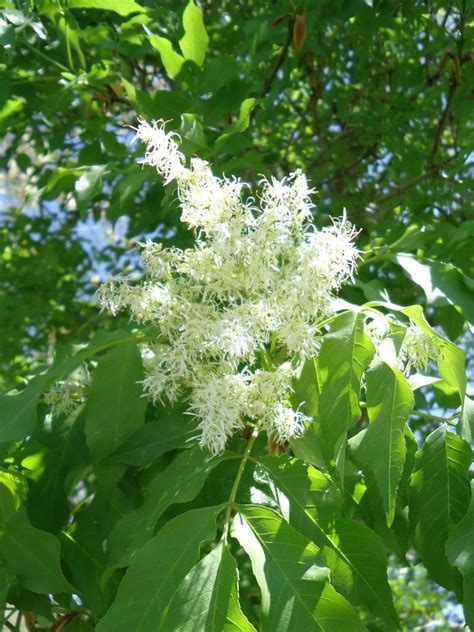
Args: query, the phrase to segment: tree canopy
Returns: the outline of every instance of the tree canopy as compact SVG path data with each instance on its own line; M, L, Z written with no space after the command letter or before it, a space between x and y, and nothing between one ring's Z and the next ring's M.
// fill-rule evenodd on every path
M470 489L474 411L469 374L474 307L474 254L472 94L474 85L473 10L467 0L319 0L315 2L96 0L0 0L0 166L0 332L0 382L5 393L0 400L0 597L7 605L5 625L12 627L11 610L19 611L34 631L64 620L64 630L262 630L409 629L441 614L433 603L421 614L408 612L400 583L400 568L409 575L443 587L439 603L464 603L465 620L473 627L473 509ZM302 355L292 382L292 407L306 416L306 433L290 439L254 437L252 419L213 460L196 445L196 427L183 402L147 402L139 383L146 379L147 358L142 346L154 335L153 324L131 322L126 311L115 316L101 309L96 294L107 278L127 277L135 283L146 267L137 245L151 239L175 251L191 250L201 236L180 218L180 183L167 185L143 158L145 148L133 140L140 121L164 121L167 133L177 132L184 160L207 160L221 183L236 177L250 185L258 202L265 184L302 170L314 189L312 223L321 231L342 215L356 228L357 272L339 293L340 309L322 326L315 354ZM425 363L392 364L376 347L382 338L401 359L414 330L424 335ZM289 348L273 339L258 358L258 371L276 371ZM386 315L391 331L377 334L369 310Z

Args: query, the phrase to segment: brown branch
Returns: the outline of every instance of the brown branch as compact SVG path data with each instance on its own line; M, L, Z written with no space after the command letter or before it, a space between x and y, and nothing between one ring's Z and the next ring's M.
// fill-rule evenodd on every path
M449 112L451 108L453 97L458 84L453 80L450 85L449 89L446 103L439 120L435 137L428 161L428 166L433 167L434 160L438 151L441 138L443 132L445 128Z
M271 89L274 81L279 70L283 64L287 56L290 45L292 40L293 32L294 19L290 18L288 22L288 26L286 39L278 56L272 68L270 74L266 78L261 92L259 96L262 98L266 96Z

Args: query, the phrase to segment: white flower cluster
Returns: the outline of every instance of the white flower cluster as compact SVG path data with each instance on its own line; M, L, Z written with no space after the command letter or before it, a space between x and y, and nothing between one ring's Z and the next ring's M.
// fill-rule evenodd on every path
M182 221L194 231L196 240L193 248L182 250L150 242L143 245L144 282L138 287L125 279L105 284L100 293L101 303L114 314L121 310L129 310L134 321L156 324L159 332L156 343L148 349L146 360L148 375L143 384L153 400L167 399L174 401L185 392L190 396L190 411L200 419L201 443L214 454L223 450L228 437L249 419L282 441L301 432L305 417L289 407L292 373L290 361L296 356L313 356L318 348L318 324L333 313L334 294L353 273L358 253L353 243L355 232L344 216L320 231L311 222L311 190L303 173L299 170L283 180L262 180L259 207L253 197L241 197L245 186L240 180L215 177L207 162L193 157L189 169L172 133L167 133L161 123L140 121L136 136L147 145L143 163L153 166L166 182L176 181Z
M438 361L440 350L438 341L434 335L430 335L415 325L412 325L407 328L399 354L399 359L405 373L409 374L411 370L420 371L425 370L428 366L430 360Z
M76 415L86 399L86 392L89 384L90 378L86 368L82 366L69 375L68 380L59 381L55 382L48 391L44 393L43 397L45 404L49 407L49 411L52 418L56 418L63 415L69 418Z
M435 335L431 335L413 324L406 328L401 346L398 353L391 335L391 325L395 324L390 316L386 316L375 311L371 310L368 315L365 322L365 329L374 344L377 354L388 363L395 366L408 376L413 369L418 372L427 369L430 360L437 361L440 353L439 343Z

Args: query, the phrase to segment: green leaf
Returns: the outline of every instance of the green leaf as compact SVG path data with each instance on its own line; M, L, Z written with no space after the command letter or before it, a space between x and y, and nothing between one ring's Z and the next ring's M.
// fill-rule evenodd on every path
M43 376L38 376L23 390L15 394L2 394L0 397L0 442L14 441L25 437L30 434L34 429L36 424L37 418L36 410L39 399L44 387L45 381Z
M459 426L459 435L469 443L472 443L474 440L474 401L470 398L466 396L464 400L464 404L462 410L461 420Z
M351 439L350 444L356 459L366 469L374 473L377 486L382 499L388 527L390 527L394 519L396 494L401 477L406 454L406 447L404 437L404 429L414 405L414 397L408 382L398 370L382 362L378 362L366 373L367 408L370 425Z
M38 432L36 436L37 440L49 449L42 464L44 469L30 486L27 505L28 516L32 525L40 529L57 533L63 526L68 519L70 508L65 488L66 478L71 469L87 466L89 462L89 456L84 433L84 415L80 414L74 421L65 419L54 423L49 431Z
M199 629L208 632L251 632L255 629L248 621L241 611L238 598L238 579L236 562L226 546L221 542L192 569L183 580L177 589L168 609L166 618L160 627L165 630L171 630L175 632L194 632Z
M160 54L161 60L166 72L170 78L174 78L178 75L185 60L180 54L175 51L171 42L166 38L155 35L147 31L150 43Z
M79 619L75 619L64 626L61 630L61 632L94 632L94 628L84 621Z
M338 591L354 604L364 603L368 608L374 611L385 620L387 630L395 629L397 625L397 617L393 605L391 592L387 579L386 558L382 540L367 526L343 516L341 511L342 501L332 481L316 469L282 455L281 457L265 457L259 461L259 465L267 474L269 483L276 501L285 519L303 535L313 541L321 548L325 562L331 572L331 582Z
M77 195L78 201L83 207L87 206L88 202L102 191L102 181L103 175L107 172L108 168L106 165L90 165L81 174L75 184L75 190Z
M463 576L463 595L464 611L466 622L470 629L474 629L474 601L472 597L474 594L474 481L471 484L471 500L468 512L465 516L454 528L446 544L446 551L449 562L459 570Z
M133 341L137 341L137 337L123 330L118 330L114 332L101 332L95 336L89 344L73 356L58 360L44 373L35 377L22 391L13 394L9 393L0 395L0 442L13 441L24 438L34 430L37 420L36 408L41 395L54 381L67 375L85 360L103 351Z
M34 592L43 594L69 592L73 591L73 587L69 584L63 574L60 564L60 546L56 537L51 534L32 527L19 518L10 522L6 531L0 541L0 556L4 561L8 570L14 574L21 582L24 587Z
M102 616L110 605L119 582L117 578L106 574L106 557L97 525L89 512L83 510L77 514L74 523L61 535L62 557L69 570L69 575L86 608L91 610L95 616Z
M128 512L116 525L111 534L109 544L109 564L119 566L125 566L129 564L138 549L151 538L159 518L170 505L190 501L199 493L209 472L221 461L218 457L208 461L208 455L198 447L186 450L176 457L166 470L158 474L152 479L145 492L145 501L139 508Z
M86 437L93 461L100 461L112 453L135 431L144 424L146 403L141 385L137 382L144 378L140 352L135 344L124 344L109 351L99 362L94 372L86 409Z
M313 420L305 424L305 432L299 437L290 438L290 444L294 455L299 458L324 469L325 467L325 460L321 444L320 432L318 419L318 409L320 394L320 388L317 364L317 358L311 358L306 360L300 365L292 382L292 387L291 402L294 409L302 412Z
M191 440L196 436L196 424L195 420L171 409L157 420L149 422L140 428L123 443L107 460L108 463L121 463L136 466L148 465L164 453L174 449L192 446Z
M204 61L209 39L204 23L202 11L195 4L193 0L189 0L183 14L183 18L184 36L179 40L179 45L185 59L195 62L198 66L202 66Z
M215 518L223 510L223 506L191 510L169 521L136 555L131 565L120 584L116 599L97 627L97 632L126 632L144 630L161 630L165 612L177 588L186 575L198 561L200 544L214 539L216 532Z
M453 305L458 305L462 310L469 323L474 324L474 293L472 289L472 280L466 278L462 271L453 265L436 261L425 259L421 262L412 255L401 253L396 256L396 261L407 273L410 278L422 288L429 303L433 305L449 303Z
M7 100L0 109L0 123L11 116L23 110L26 104L26 100L22 97L14 97Z
M363 329L363 316L351 311L342 314L336 319L330 333L324 337L318 358L318 371L321 391L319 403L319 412L321 424L321 439L325 445L328 458L338 457L339 450L347 432L360 418L359 394L361 381L363 372L370 362L374 353L373 345Z
M462 350L451 342L438 335L429 325L424 316L422 307L417 305L401 309L401 312L408 316L415 324L427 334L437 339L440 349L440 355L438 359L438 367L442 377L446 383L456 390L459 394L461 405L463 402L466 394L467 380L465 372L465 356Z
M215 142L214 151L216 152L220 151L228 139L235 134L240 133L246 130L250 123L250 114L257 101L255 98L247 98L241 103L238 117L236 121L227 127L225 132L218 137Z
M97 9L115 12L122 16L126 16L132 13L145 12L145 8L141 6L133 0L68 0L68 9Z
M19 474L12 472L0 470L0 531L5 529L8 523L12 517L20 507L26 495L28 487L24 478Z
M353 632L365 630L356 613L347 601L335 591L328 581L330 571L316 562L319 550L317 546L299 533L272 510L265 507L248 505L238 505L239 514L234 521L232 532L249 555L254 573L262 594L261 617L261 632L286 632L290 630L319 631L332 632L336 629L340 632Z
M411 478L409 498L409 508L410 524L414 534L417 549L431 577L438 583L449 589L456 589L457 573L449 564L444 552L447 539L455 527L465 515L469 506L470 490L468 475L472 455L469 445L455 434L448 432L444 424L429 435L418 455L418 464Z

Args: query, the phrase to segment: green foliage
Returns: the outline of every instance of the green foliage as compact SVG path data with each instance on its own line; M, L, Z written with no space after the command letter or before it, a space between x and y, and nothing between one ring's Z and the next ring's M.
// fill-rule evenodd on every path
M413 409L413 394L407 381L400 372L384 363L373 365L366 375L367 384L366 388L367 410L370 424L351 440L351 446L354 450L356 460L360 462L365 469L373 473L382 499L388 526L392 525L395 513L395 503L397 491L406 457L406 450L404 434L405 425Z
M253 570L262 592L262 604L261 629L282 631L292 629L324 630L328 632L336 625L342 630L363 630L363 625L358 619L355 611L331 586L328 581L328 569L317 564L318 547L312 542L301 535L269 508L246 505L239 507L240 513L239 519L234 526L234 534L251 559Z
M273 3L122 0L0 1L0 131L5 141L0 152L0 331L0 379L5 392L0 395L0 595L6 623L13 627L18 613L31 630L61 629L65 632L195 631L390 630L426 627L434 618L449 626L440 604L463 603L466 623L474 628L474 512L472 486L473 391L466 374L473 361L469 326L473 326L474 270L472 199L472 9L467 2L363 2ZM137 117L169 120L167 128L181 134L183 153L212 161L218 173L235 174L255 185L261 174L279 177L301 167L317 190L315 223L323 227L346 206L349 219L359 228L360 261L353 285L343 289L337 316L322 325L318 357L300 361L291 404L309 417L304 435L280 446L245 427L221 456L210 459L197 445L196 420L166 402L154 405L142 397L142 346L151 332L99 313L94 296L100 282L121 270L133 278L139 271L133 244L151 236L169 246L190 247L193 238L179 223L174 192L166 191L150 169L138 166L130 142ZM439 346L439 357L421 374L404 375L394 359L412 322ZM46 396L52 387L66 385L81 366L92 379L75 411L51 416ZM390 334L376 350L366 324L375 315L390 318ZM264 360L278 364L278 348Z
M410 522L421 557L429 573L438 583L451 589L456 589L458 580L456 571L449 564L445 553L447 540L453 529L465 515L468 509L470 496L470 488L468 480L468 472L472 459L472 452L468 444L454 434L447 432L446 427L440 427L429 435L420 453L418 463L412 476L410 488Z

